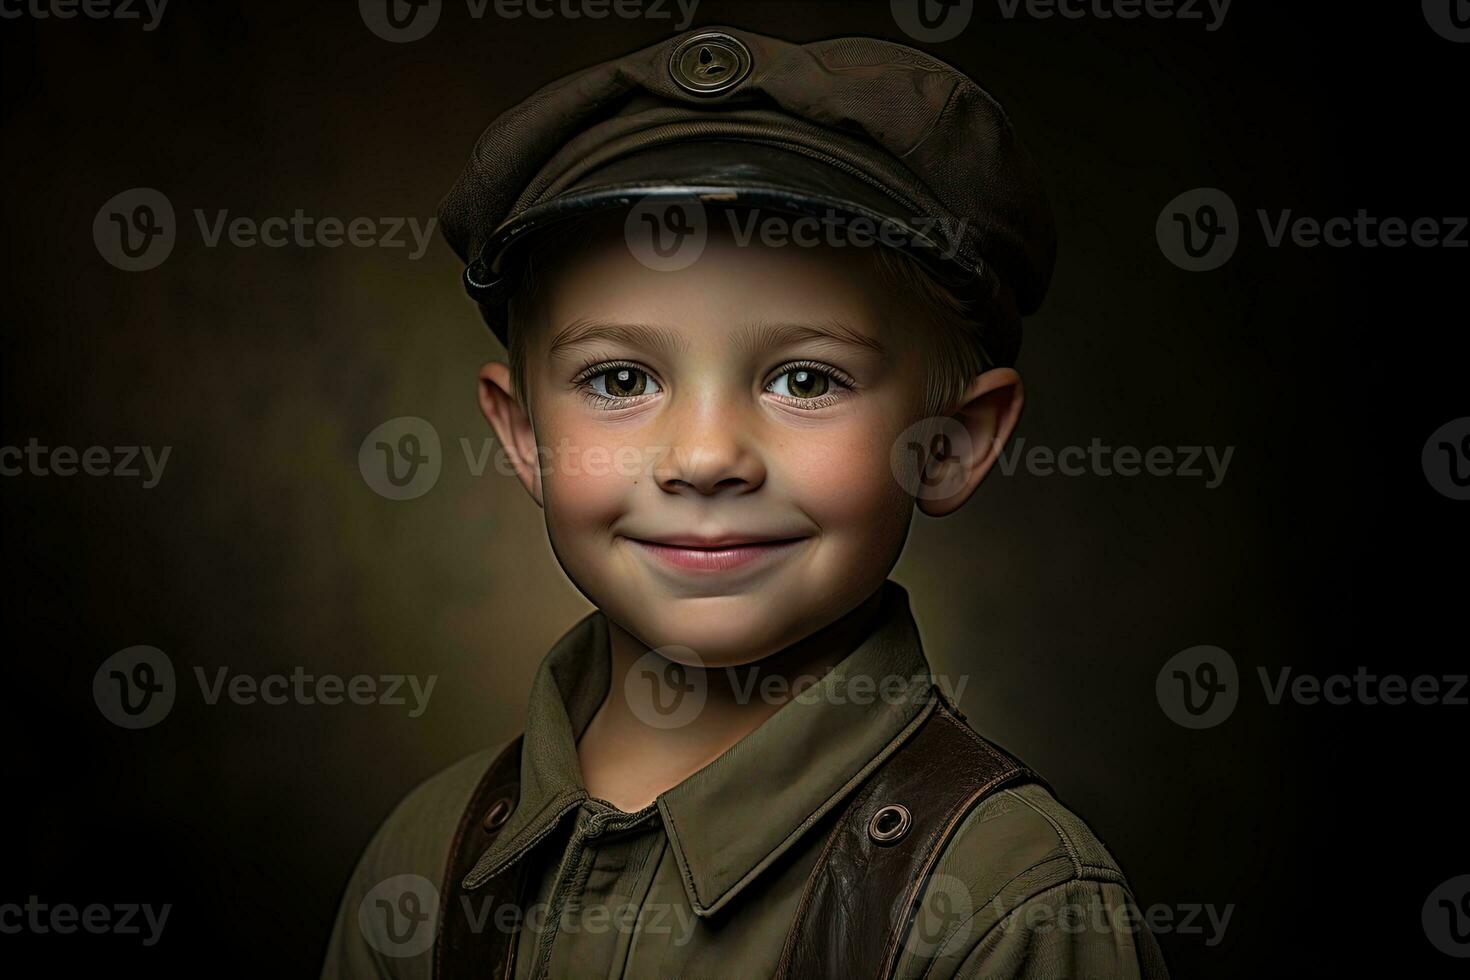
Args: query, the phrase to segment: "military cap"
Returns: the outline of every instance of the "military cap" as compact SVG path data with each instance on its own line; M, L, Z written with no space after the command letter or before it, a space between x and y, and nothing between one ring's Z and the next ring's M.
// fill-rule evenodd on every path
M987 350L997 363L1011 363L1019 346L1020 316L1036 311L1047 289L1056 252L1052 213L1037 169L997 101L959 70L912 47L871 37L844 37L799 44L731 27L699 28L553 81L497 117L480 137L465 168L439 207L440 223L449 244L466 264L463 283L497 337L506 340L505 306L517 279L517 245L538 230L574 215L668 199L742 205L828 219L875 222L896 234L880 239L913 255L939 279L988 312Z

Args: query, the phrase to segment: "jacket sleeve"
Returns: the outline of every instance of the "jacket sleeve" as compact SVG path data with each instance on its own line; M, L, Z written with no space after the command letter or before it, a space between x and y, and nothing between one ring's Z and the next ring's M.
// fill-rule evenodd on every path
M977 940L954 975L965 980L1167 980L1167 971L1156 941L1124 885L1115 882L1075 879L1038 893L1005 915Z

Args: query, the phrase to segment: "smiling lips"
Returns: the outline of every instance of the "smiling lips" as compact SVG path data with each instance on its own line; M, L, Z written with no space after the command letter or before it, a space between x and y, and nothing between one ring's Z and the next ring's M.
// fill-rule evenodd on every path
M775 559L788 553L806 539L799 537L790 538L755 540L730 539L713 541L683 538L670 541L658 542L635 538L628 539L646 552L668 564L684 570L717 572L743 568L756 562Z

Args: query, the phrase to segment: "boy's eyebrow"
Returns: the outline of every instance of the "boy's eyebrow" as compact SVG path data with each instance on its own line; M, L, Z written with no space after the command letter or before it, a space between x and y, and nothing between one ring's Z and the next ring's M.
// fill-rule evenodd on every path
M684 349L688 342L675 331L665 330L642 324L608 322L593 318L583 317L573 321L553 336L550 346L550 356L557 356L567 349L594 342L602 341L654 350L666 354Z
M879 341L835 319L818 323L759 322L740 328L732 334L732 340L743 352L815 341L862 349L886 357L886 347ZM554 334L550 346L550 355L554 357L569 349L585 344L602 341L654 350L666 354L687 349L687 340L675 330L662 329L644 324L611 322L583 316Z
M743 328L734 334L734 341L744 350L758 350L768 347L779 347L814 341L820 341L864 349L880 356L887 356L887 350L880 341L837 320L828 320L817 323L759 322Z

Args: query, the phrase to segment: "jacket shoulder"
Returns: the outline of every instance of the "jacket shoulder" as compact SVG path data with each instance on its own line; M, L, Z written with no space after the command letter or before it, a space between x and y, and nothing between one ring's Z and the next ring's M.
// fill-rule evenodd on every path
M380 825L362 853L341 897L321 975L324 980L387 978L394 980L422 980L427 977L427 956L394 959L377 948L359 925L360 910L371 893L390 879L411 876L427 880L412 886L434 895L442 886L452 843L461 818L486 770L506 746L502 744L474 752L427 778L407 792Z
M451 843L462 815L486 770L506 746L496 745L474 752L425 779L408 791L385 819L364 854L364 864L370 860L387 875L405 873L419 873L438 885L444 873Z
M939 764L948 768L958 764L963 773L949 769L947 782L977 787L998 776L1003 785L984 794L961 819L959 826L946 837L936 872L949 862L962 871L969 864L988 869L1001 883L1034 874L1054 884L1076 877L1119 882L1124 877L1115 858L1084 820L1057 800L1044 780L1023 761L978 731L950 697L941 695L936 713L927 725L949 733L951 741L931 744L954 755ZM957 753L953 748L956 738L968 748ZM977 897L988 901L993 893Z
M899 976L1016 978L1054 975L1060 964L1087 965L1087 972L1073 975L1157 978L1166 976L1153 936L1136 929L1079 930L1058 925L1085 913L1094 922L1096 908L1107 910L1104 921L1126 923L1137 905L1118 861L1090 826L1039 781L1007 785L986 796L964 816L937 856L907 948L912 953L920 927L927 924L929 962L904 956Z
M985 902L995 898L1004 884L1021 880L1034 880L1040 889L1075 879L1121 882L1125 879L1116 858L1084 820L1060 802L1044 784L1026 782L1000 789L979 803L963 821L941 854L938 871L948 864L973 876L986 894L976 896Z

